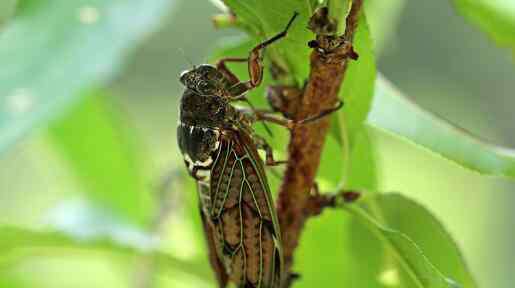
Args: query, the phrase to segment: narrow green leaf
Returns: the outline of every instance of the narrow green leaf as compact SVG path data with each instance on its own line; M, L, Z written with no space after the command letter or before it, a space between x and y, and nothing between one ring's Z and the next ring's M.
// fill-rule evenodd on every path
M106 83L119 70L126 55L148 32L155 28L161 18L165 14L173 0L151 0L147 1L131 0L110 1L96 0L79 0L75 1L63 0L47 1L25 0L20 3L15 17L0 35L0 112L0 152L6 149L10 144L36 126L43 124L60 109L73 102L79 95L80 90L91 86Z
M111 239L79 240L72 238L65 234L53 231L35 231L13 226L0 226L0 271L5 267L7 268L28 257L39 257L46 252L50 252L54 255L58 252L69 254L72 258L74 253L81 252L100 252L128 257L151 257L159 262L160 273L172 275L177 271L193 275L201 279L212 279L210 272L203 269L199 269L198 265L180 260L162 252L155 250L144 251L133 247L121 245Z
M508 0L451 0L457 11L470 22L478 27L485 32L501 46L511 48L515 52L515 2Z
M115 109L107 104L104 94L91 94L87 96L71 110L61 117L50 126L49 135L59 152L64 155L72 169L84 184L88 198L94 200L96 204L112 211L123 218L139 224L149 223L152 210L151 188L142 175L143 157L142 152L135 144L134 137L124 124L122 118Z
M400 195L394 194L379 194L368 196L358 202L359 204L345 206L348 211L368 227L371 234L376 236L388 249L394 257L394 262L384 261L383 270L376 278L379 283L388 283L394 287L403 282L403 287L419 287L423 288L434 287L461 287L474 288L476 285L458 248L455 243L438 220L422 206ZM384 253L374 256L382 259Z
M485 175L515 178L515 150L498 147L477 139L466 132L439 118L423 110L403 96L394 86L381 77L376 81L376 91L373 106L366 123L374 128L409 141L459 165Z

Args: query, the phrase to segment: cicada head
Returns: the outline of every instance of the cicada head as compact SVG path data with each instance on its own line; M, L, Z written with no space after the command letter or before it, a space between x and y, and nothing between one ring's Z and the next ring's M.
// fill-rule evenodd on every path
M192 69L182 72L180 78L180 82L188 88L196 91L199 95L203 96L220 95L220 92L225 88L226 82L224 75L215 67L211 65L207 64L203 64Z

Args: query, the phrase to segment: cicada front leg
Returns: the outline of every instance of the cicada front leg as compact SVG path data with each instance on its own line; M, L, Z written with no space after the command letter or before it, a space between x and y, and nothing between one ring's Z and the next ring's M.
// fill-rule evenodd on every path
M308 117L298 120L289 119L282 116L277 115L275 111L262 110L252 109L253 110L245 109L239 109L239 110L243 116L241 116L252 123L259 121L268 122L282 126L290 130L298 126L315 122L330 115L343 107L343 102L339 101L335 107L325 110L316 115Z
M230 57L219 60L217 64L217 69L222 72L232 85L229 89L229 94L231 98L239 98L248 91L260 85L263 78L263 52L266 47L286 36L288 31L298 14L296 11L283 31L268 39L254 47L247 58L242 58ZM249 76L249 80L243 82L239 81L235 74L230 71L225 64L228 62L247 62Z

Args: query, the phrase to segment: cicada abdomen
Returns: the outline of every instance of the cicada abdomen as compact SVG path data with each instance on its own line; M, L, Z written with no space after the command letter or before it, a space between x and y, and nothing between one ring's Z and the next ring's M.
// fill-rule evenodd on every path
M214 234L218 255L224 264L230 280L240 287L259 287L270 288L279 287L282 281L283 267L280 233L276 213L263 167L263 163L249 137L243 132L225 131L221 138L221 144L216 158L213 163L210 180L211 194L210 220Z
M283 263L280 233L277 217L262 161L250 136L243 130L218 130L194 127L182 124L178 127L179 143L191 175L197 180L199 199L206 237L210 251L210 261L216 273L221 287L225 286L228 280L240 287L279 288L283 280Z

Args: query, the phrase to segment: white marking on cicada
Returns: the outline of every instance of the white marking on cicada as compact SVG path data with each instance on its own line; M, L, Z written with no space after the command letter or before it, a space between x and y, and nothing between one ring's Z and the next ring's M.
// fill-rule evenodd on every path
M185 153L184 154L184 158L188 164L188 170L189 168L191 172L195 166L199 167L208 168L213 162L213 160L211 156L210 156L204 161L198 161L200 160L194 161L192 160L189 154Z
M201 180L203 182L209 182L211 173L210 174L210 170L204 169L199 169L196 174Z
M190 157L187 153L184 153L183 156L188 166L188 169L191 173L193 170L194 166L193 162Z
M209 167L213 162L214 161L210 155L205 161L195 161L194 164L196 166L205 167Z
M217 136L215 136L217 140L215 143L214 147L213 147L212 151L217 151L219 149L220 145L220 140L219 142L220 134L220 130L217 128L213 129L211 129L215 134Z
M219 149L220 145L220 141L216 141L214 147L212 151L217 151Z

